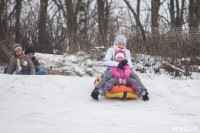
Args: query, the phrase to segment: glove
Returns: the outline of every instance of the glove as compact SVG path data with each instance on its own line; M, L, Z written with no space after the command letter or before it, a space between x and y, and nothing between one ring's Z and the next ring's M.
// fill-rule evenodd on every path
M121 63L124 67L125 64L126 66L128 62L125 58L124 61L123 59Z
M120 62L118 65L118 69L119 68L122 70L124 70L123 66Z

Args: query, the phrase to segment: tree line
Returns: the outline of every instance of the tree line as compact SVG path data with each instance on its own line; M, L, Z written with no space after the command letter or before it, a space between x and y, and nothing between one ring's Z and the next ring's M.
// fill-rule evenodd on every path
M36 1L14 0L0 0L0 57L1 61L6 62L8 61L10 57L9 50L13 44L18 43L20 44L25 48L31 44L38 52L45 53L49 53L62 54L63 52L74 53L78 51L87 51L93 49L91 48L102 46L106 48L112 46L116 35L120 33L125 35L127 38L127 46L133 53L143 53L155 55L183 57L192 56L199 56L200 46L199 32L200 26L200 0L137 0L135 1L121 0L122 6L117 5L115 0L40 0Z

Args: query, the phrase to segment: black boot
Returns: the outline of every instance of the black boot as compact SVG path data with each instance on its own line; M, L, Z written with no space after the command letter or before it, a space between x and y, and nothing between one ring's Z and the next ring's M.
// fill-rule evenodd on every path
M148 92L146 90L146 93L143 97L143 101L149 101Z
M98 100L99 91L97 90L100 90L96 88L92 91L91 96L92 98L96 100Z

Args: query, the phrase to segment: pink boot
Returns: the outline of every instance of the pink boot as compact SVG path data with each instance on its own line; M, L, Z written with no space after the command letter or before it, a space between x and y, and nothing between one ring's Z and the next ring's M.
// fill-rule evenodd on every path
M122 79L122 84L125 85L126 85L126 79Z
M120 86L122 83L122 78L120 78L118 79Z

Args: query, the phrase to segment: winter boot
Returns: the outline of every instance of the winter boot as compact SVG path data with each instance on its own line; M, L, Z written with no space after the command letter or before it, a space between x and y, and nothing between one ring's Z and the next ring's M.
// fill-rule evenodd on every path
M120 78L118 79L120 86L122 83L122 78Z
M96 100L98 100L99 90L100 89L96 88L92 91L91 96L92 98Z
M126 79L122 79L122 85L126 85Z
M145 89L146 93L147 94L143 95L143 101L149 101L148 93Z

